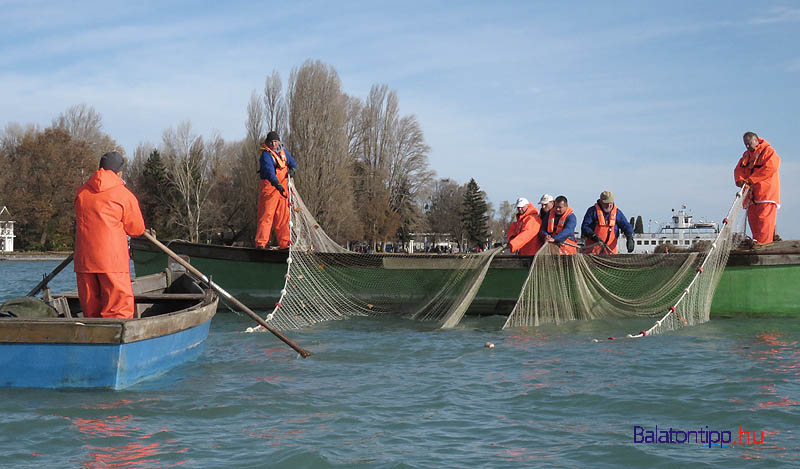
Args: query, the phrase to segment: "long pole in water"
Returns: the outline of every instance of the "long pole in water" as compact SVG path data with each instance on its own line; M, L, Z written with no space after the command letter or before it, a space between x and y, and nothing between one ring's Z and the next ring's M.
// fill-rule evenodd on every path
M72 261L74 257L74 252L73 252L57 266L53 270L52 272L43 278L44 279L38 283L27 295L28 296L34 296Z
M293 342L293 341L271 326L259 316L245 305L226 291L212 281L201 272L192 266L149 233L146 231L142 235L163 251L170 257L181 265L197 278L205 283L231 303L242 310L263 327L300 354L304 359L312 354Z

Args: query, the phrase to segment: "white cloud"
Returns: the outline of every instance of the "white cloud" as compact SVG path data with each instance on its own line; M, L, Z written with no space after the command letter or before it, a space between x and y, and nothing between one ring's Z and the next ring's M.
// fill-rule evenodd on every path
M795 22L800 21L800 8L784 7L776 7L769 10L766 15L758 16L750 20L750 23L760 25L787 22Z

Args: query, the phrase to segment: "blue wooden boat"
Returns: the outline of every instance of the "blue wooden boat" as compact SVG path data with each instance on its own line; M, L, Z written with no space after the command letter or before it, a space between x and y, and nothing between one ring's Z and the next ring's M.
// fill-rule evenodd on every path
M45 289L44 302L32 298L4 304L0 310L0 356L0 387L69 388L106 388L118 390L163 373L175 366L199 357L209 332L211 320L217 309L218 299L212 290L202 288L183 272L169 269L163 272L136 278L132 283L136 305L136 317L128 319L85 318L81 316L77 292L50 295Z

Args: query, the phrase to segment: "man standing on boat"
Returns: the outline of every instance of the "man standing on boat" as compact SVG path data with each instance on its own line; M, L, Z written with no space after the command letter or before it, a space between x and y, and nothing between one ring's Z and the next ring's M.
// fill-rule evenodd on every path
M743 136L743 141L746 148L734 171L735 184L740 187L746 184L750 186L750 191L744 203L753 238L756 244L760 245L772 243L775 230L777 211L780 207L780 185L779 174L780 158L768 142L753 132L746 132Z
M521 255L535 255L542 246L542 241L538 236L541 226L541 221L538 213L534 205L525 198L520 197L517 201L516 206L516 219L509 227L507 231L509 249L512 253L517 252Z
M604 190L595 204L587 209L582 224L582 235L586 241L585 253L592 254L617 254L617 247L620 229L624 232L627 239L627 253L633 252L634 248L633 228L621 210L615 206L613 192Z
M258 216L255 243L257 248L266 248L273 228L280 248L284 249L289 247L290 233L289 221L290 217L288 202L288 176L293 177L297 166L296 162L281 143L278 133L270 130L261 148L262 152L259 161L260 187L258 203Z
M103 155L100 160L99 169L78 189L74 203L76 222L74 261L80 304L85 317L105 317L132 318L134 314L134 302L130 274L130 263L127 236L141 236L146 229L137 198L127 189L121 177L124 158L119 152L113 151Z
M559 253L569 255L577 253L578 246L574 233L577 223L577 219L565 196L561 195L555 198L553 209L549 212L546 224L541 234L545 242L556 243L559 247Z

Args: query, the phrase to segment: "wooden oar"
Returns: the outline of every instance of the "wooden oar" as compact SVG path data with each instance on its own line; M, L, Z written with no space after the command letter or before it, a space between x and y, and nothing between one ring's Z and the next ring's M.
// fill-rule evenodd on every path
M59 265L54 268L52 272L44 277L35 287L35 288L28 293L27 296L34 296L48 283L70 263L71 263L74 257L74 253L70 253L68 257L62 261Z
M312 354L293 342L293 341L271 326L259 316L245 305L226 291L212 281L201 272L195 268L159 241L152 235L147 232L142 235L163 251L170 257L181 265L197 278L206 284L222 296L228 301L246 313L259 324L296 351L304 358L308 357Z

